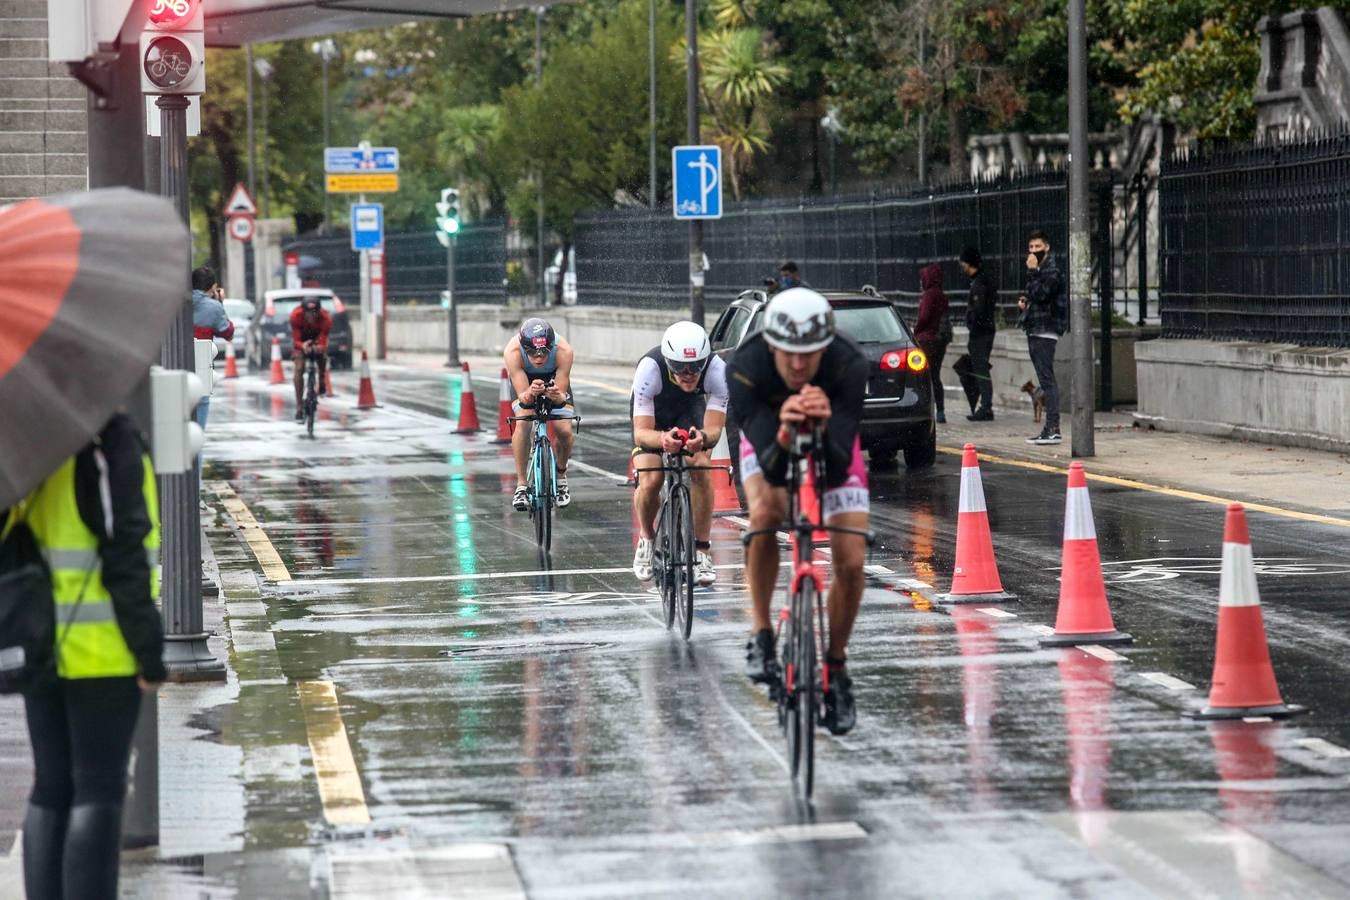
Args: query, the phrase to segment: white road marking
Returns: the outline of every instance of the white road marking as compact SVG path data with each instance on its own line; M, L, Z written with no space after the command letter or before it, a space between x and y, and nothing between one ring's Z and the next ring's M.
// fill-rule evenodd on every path
M1196 686L1168 674L1160 672L1148 672L1146 673L1141 673L1141 677L1171 690L1176 691L1195 690Z
M1092 644L1085 645L1077 645L1079 649L1088 654L1099 659L1112 662L1119 661L1127 661L1127 657L1121 655L1103 646Z
M16 831L14 840L9 855L12 858L17 858L21 856L22 850L22 828Z
M1245 717L1241 720L1246 723L1269 723L1274 721L1272 717L1268 716L1253 716L1249 717Z
M683 848L704 847L741 847L815 841L854 840L867 839L869 833L854 821L774 826L751 829L735 829L700 832L643 834L617 837L616 844L626 849L637 847ZM606 847L614 846L607 841Z
M869 574L878 575L892 575L896 574L894 570L882 565L874 565L866 565L863 570Z
M744 728L746 732L770 754L778 763L785 773L791 775L791 769L787 761L777 748L770 744L730 703L724 693L719 688L718 695L726 712Z
M907 588L913 590L924 590L929 589L933 586L929 583L921 580L910 578L900 578L895 580L898 586Z
M990 607L985 608L978 608L977 611L991 617L995 618L1004 619L1017 618L1017 615L1001 609Z
M1025 627L1029 630L1037 634L1044 636L1054 635L1054 630L1052 627L1042 624L1027 624Z
M632 566L623 567L564 569L543 570L535 569L510 572L466 573L453 575L388 577L293 580L277 587L286 592L293 592L309 587L387 584L441 583L545 576L632 573ZM716 564L714 569L731 570L744 569L744 563Z
M618 474L581 461L574 458L569 461L569 469L575 468L588 473L598 475L617 482L623 484L627 483L628 479L625 475Z
M1297 741L1299 745L1313 752L1328 758L1337 759L1350 758L1350 750L1334 744L1321 738L1305 738Z
M464 900L526 900L527 895L517 874L508 845L482 843L427 848L363 847L359 849L335 849L328 854L329 896L336 900L376 897L423 898L455 897Z

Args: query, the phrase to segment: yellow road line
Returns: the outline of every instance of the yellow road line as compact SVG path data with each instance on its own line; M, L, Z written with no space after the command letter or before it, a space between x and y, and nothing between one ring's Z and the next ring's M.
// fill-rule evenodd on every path
M596 388L620 395L627 396L631 393L631 386L626 388L617 386L603 382L590 379L572 377L569 383L583 385Z
M235 493L228 483L220 482L214 484L215 493L221 498L222 504L239 527L243 538L254 554L262 568L266 579L273 582L284 582L292 580L291 575L271 542L246 505Z
M341 717L333 684L325 681L305 681L298 684L313 764L325 817L331 825L353 825L368 824L371 820L345 727Z
M1132 479L1088 472L1086 476L1089 480L1206 503L1225 506L1238 501L1248 510L1314 523L1350 528L1350 519L1346 519L1285 508L1157 485ZM1061 474L1067 474L1068 468L1064 467L1015 459L984 453L977 453L980 460L1038 471ZM939 452L960 456L963 450L951 447L939 447Z

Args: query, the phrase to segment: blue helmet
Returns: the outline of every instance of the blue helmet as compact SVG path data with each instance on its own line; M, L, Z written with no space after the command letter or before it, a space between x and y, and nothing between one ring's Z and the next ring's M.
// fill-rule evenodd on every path
M541 318L533 317L524 321L519 331L519 339L523 353L532 350L552 350L556 343L556 334L551 325Z

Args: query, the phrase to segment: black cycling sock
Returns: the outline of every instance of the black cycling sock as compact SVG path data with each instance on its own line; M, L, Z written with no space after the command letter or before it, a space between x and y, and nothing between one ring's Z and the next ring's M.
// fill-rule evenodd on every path
M846 667L847 661L846 659L838 659L826 654L825 658L828 666L833 669L841 669Z
M695 540L695 546L696 550L700 550L707 551L711 549L711 541L703 541Z

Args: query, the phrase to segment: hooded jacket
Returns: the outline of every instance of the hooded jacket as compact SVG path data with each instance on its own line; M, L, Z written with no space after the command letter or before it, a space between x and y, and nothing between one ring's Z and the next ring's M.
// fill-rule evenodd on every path
M941 267L936 264L930 264L920 271L920 283L922 291L914 333L916 340L923 344L938 343L940 326L948 311L948 301L944 291Z

